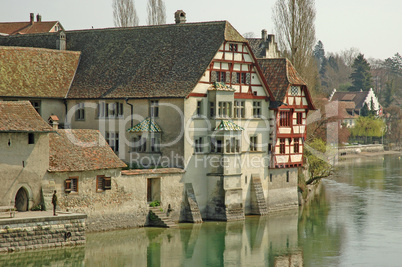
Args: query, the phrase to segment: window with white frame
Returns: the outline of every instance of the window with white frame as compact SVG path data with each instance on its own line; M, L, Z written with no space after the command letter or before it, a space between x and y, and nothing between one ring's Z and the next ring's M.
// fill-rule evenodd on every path
M105 135L106 142L107 142L114 152L119 152L119 133L117 132L106 132Z
M84 103L80 103L76 104L76 119L77 121L81 120L85 120L85 110Z
M113 118L122 117L123 115L123 103L117 102L110 103L104 102L100 102L97 106L97 117L100 118Z
M151 143L150 152L160 152L160 140L159 136L152 136L151 139Z
M138 135L133 138L132 151L137 152L146 152L147 150L147 141L146 137L141 135ZM154 149L156 149L157 146L155 145ZM159 149L159 146L158 147Z
M197 103L197 108L196 113L197 111L197 116L201 116L202 114L202 100L198 100Z
M203 138L201 137L196 137L198 138L195 138L194 142L195 152L197 153L199 153L203 152L203 147L202 149L203 142Z
M259 118L260 116L261 118L261 101L253 101L253 117Z
M240 140L234 137L230 137L232 138L226 140L226 153L239 153L240 151Z
M245 102L243 101L234 101L234 117L237 118L245 118Z
M209 109L210 113L209 114L210 118L214 118L215 116L215 103L213 102L209 102Z
M149 116L153 118L158 117L159 117L159 101L157 100L151 100L150 103L150 109Z
M221 137L212 137L211 140L211 152L216 153L222 153L223 151L223 138Z
M248 150L253 151L257 151L258 149L258 140L257 136L250 136L250 149Z
M231 117L232 113L232 103L230 102L224 101L220 101L218 105L218 116L221 117Z

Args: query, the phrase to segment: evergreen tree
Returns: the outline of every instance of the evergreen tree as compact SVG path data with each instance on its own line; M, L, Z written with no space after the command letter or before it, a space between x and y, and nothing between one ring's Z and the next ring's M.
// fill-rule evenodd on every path
M364 103L362 109L361 107L360 114L358 115L365 117L367 117L369 115L369 111L368 107L366 103Z
M320 69L322 65L322 63L325 58L325 52L323 44L320 39L314 48L313 53L313 54L316 59L318 63L318 68Z
M361 91L359 90L368 91L373 86L372 77L370 71L370 65L365 58L363 54L359 54L355 59L352 65L353 72L352 73L350 77L352 81L352 85L353 86L349 87L349 91Z

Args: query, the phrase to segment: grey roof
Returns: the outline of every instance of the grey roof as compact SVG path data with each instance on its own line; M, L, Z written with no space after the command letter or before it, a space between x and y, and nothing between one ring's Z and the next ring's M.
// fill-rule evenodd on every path
M116 28L96 30L75 31L67 32L67 49L82 52L81 60L74 80L67 98L127 98L172 97L186 97L194 88L224 41L247 42L226 20L220 22L193 23L125 28Z

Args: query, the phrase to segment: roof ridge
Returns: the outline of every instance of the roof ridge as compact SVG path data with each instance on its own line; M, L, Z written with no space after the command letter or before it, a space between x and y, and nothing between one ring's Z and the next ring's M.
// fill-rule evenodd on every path
M156 28L171 27L183 27L190 26L203 25L210 24L208 25L217 24L222 24L228 22L227 20L223 20L221 21L217 21L197 22L183 23L177 24L173 23L171 24L151 25L143 25L128 27L110 27L104 28L88 29L84 29L66 30L65 33L86 32L90 32L97 31L95 32L104 31L111 31L128 30Z

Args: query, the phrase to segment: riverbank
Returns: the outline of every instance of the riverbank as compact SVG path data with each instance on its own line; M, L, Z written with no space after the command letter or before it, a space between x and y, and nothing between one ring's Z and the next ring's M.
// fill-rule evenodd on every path
M358 158L357 157L363 158L368 157L366 158L372 157L376 157L386 155L398 155L396 154L402 155L402 151L378 151L374 152L364 152L352 154L340 155L338 159L340 161L348 159Z

